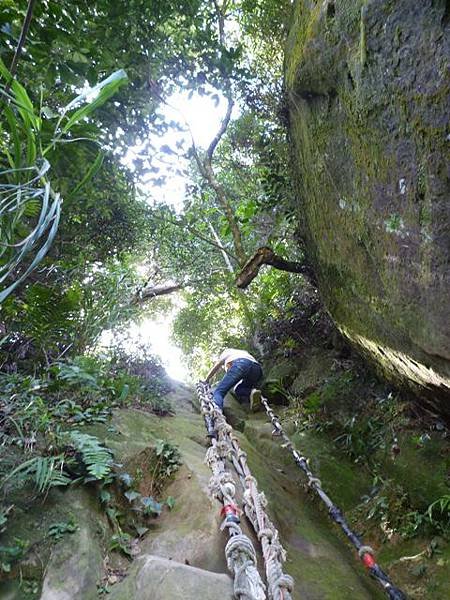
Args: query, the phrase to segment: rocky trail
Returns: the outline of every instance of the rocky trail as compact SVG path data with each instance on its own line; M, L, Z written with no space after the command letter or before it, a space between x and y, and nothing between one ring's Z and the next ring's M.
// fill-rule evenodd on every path
M179 383L169 396L175 415L162 417L134 408L116 410L110 423L89 426L85 429L98 436L113 450L118 469L138 480L142 493L149 493L155 469L152 452L161 439L179 448L182 464L156 496L159 502L172 498L171 507L164 506L159 517L146 519L143 530L136 526L134 504L125 500L126 492L115 483L110 489L111 501L105 505L97 487L75 485L62 491L53 488L46 499L16 508L12 529L15 536L28 539L31 549L21 567L21 577L0 583L0 598L7 600L92 600L102 597L118 600L175 600L201 598L207 600L233 598L233 583L227 568L224 549L229 536L221 530L220 503L208 495L208 487L211 471L204 461L208 442L194 389ZM352 549L307 488L304 478L278 440L272 437L272 425L267 421L265 413L251 414L228 395L224 413L234 428L251 470L268 501L268 513L278 530L288 556L283 570L294 578L295 586L292 597L297 600L377 599L385 597L366 572ZM367 481L352 479L349 474L351 467L343 457L332 455L326 448L312 445L311 439L299 440L297 435L296 443L304 444L319 477L339 479L342 490L338 502L345 512L367 489ZM139 531L128 535L128 557L113 550L114 516L119 518L123 531ZM75 531L48 541L44 533L53 525L68 522L75 524ZM258 550L259 544L243 516L242 527ZM263 557L259 551L258 568L264 581ZM446 598L444 582L434 597ZM21 579L35 582L35 587L28 590ZM379 561L389 571L390 563ZM124 548L116 544L115 550Z
M232 598L232 582L226 567L224 551L227 536L219 530L221 520L219 503L208 496L207 488L211 472L204 462L206 447L204 423L194 406L196 393L188 389L178 389L171 399L177 411L176 417L161 420L131 411L122 412L117 417L117 425L124 438L135 440L134 444L127 444L127 453L138 451L147 436L157 438L162 436L178 444L185 462L167 492L176 498L176 507L158 520L154 530L142 541L139 554L126 579L115 587L109 597L118 600L135 597L156 600L191 598ZM272 427L261 413L245 422L244 432L239 435L240 443L247 453L251 468L268 499L270 513L280 531L281 538L288 552L286 571L295 578L296 586L293 595L294 599L343 598L350 595L354 599L383 597L372 584L321 511L315 508L301 486L300 477L294 466L287 466L283 452L271 437ZM242 429L246 415L236 402L229 400L228 419ZM124 444L122 438L116 448L122 453Z
M79 526L76 532L63 538L53 546L44 574L41 600L93 599L98 597L98 585L101 580L113 582L125 576L122 581L108 587L108 598L119 600L138 598L142 600L164 600L232 598L232 582L226 567L224 552L227 536L219 530L221 520L219 503L208 496L209 469L204 460L207 445L203 420L195 407L195 394L192 389L180 386L170 395L176 415L162 418L134 409L120 410L115 414L105 442L114 449L116 460L126 464L135 463L159 439L164 438L178 445L184 462L164 494L175 498L175 506L153 521L147 533L135 544L133 561L112 564L105 560L104 548L107 520L89 491L77 489L54 493L47 501L49 510L26 514L26 520L34 519L35 530L43 530L48 523L62 517L61 512L74 515ZM269 512L280 532L282 542L288 553L285 570L295 578L294 599L378 598L382 596L324 514L313 503L302 485L301 478L294 465L287 464L285 453L271 437L271 426L262 414L253 415L247 421L245 411L230 399L227 414L234 426L244 431L238 434L241 445L247 453L250 466L269 502ZM4 587L0 596L6 600L22 598L18 589ZM35 567L39 568L39 558L34 556Z

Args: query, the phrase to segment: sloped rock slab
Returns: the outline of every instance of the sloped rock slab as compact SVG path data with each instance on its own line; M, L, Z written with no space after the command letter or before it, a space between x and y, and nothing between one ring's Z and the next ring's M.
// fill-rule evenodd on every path
M97 586L102 568L102 552L96 537L92 535L92 528L89 523L84 523L73 535L67 537L54 548L47 568L40 600L72 600L76 599L91 600L97 600Z
M50 558L45 568L40 600L98 600L97 585L101 579L103 567L103 546L105 541L104 537L107 524L105 516L99 511L96 499L86 488L67 490L58 494L59 502L68 515L74 516L78 529L73 533L65 536L52 547Z
M227 575L214 573L155 556L146 555L138 559L128 577L114 588L109 595L110 600L196 600L200 598L204 600L233 600L233 587L231 578Z

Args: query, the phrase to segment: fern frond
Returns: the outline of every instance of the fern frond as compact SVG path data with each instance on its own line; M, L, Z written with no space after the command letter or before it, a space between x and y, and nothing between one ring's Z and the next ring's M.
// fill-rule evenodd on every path
M46 457L38 456L23 462L10 472L1 482L0 486L2 487L9 481L15 481L19 486L24 484L29 481L33 481L38 493L44 493L52 487L69 485L71 479L63 472L64 458L63 454L53 457Z
M70 436L71 444L80 454L87 471L96 480L104 479L111 472L113 455L111 450L104 447L96 437L76 431L71 431Z

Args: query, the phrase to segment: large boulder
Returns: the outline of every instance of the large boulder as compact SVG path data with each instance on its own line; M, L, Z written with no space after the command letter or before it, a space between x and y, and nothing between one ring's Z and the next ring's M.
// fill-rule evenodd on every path
M410 386L444 408L450 392L450 330L448 314L450 291L449 251L450 141L448 122L450 103L450 8L446 0L381 0L327 1L297 0L294 6L286 52L285 75L289 101L290 133L299 199L297 207L309 255L317 271L320 289L327 307L342 332L377 362L389 378Z
M130 600L136 598L143 600L183 600L201 598L205 600L215 600L219 598L223 600L233 600L233 584L231 578L227 575L212 572L192 567L169 559L148 555L138 559L133 567L129 577L115 587L110 595L111 600Z

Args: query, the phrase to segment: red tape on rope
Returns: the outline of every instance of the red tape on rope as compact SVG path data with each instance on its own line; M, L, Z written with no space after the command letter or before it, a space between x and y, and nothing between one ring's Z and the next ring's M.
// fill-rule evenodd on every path
M234 504L228 504L224 505L220 512L220 515L226 517L230 515L238 516L239 512L239 508Z
M375 566L376 562L374 558L371 554L367 553L365 553L362 558L362 561L364 565L368 568L373 568L371 567Z

